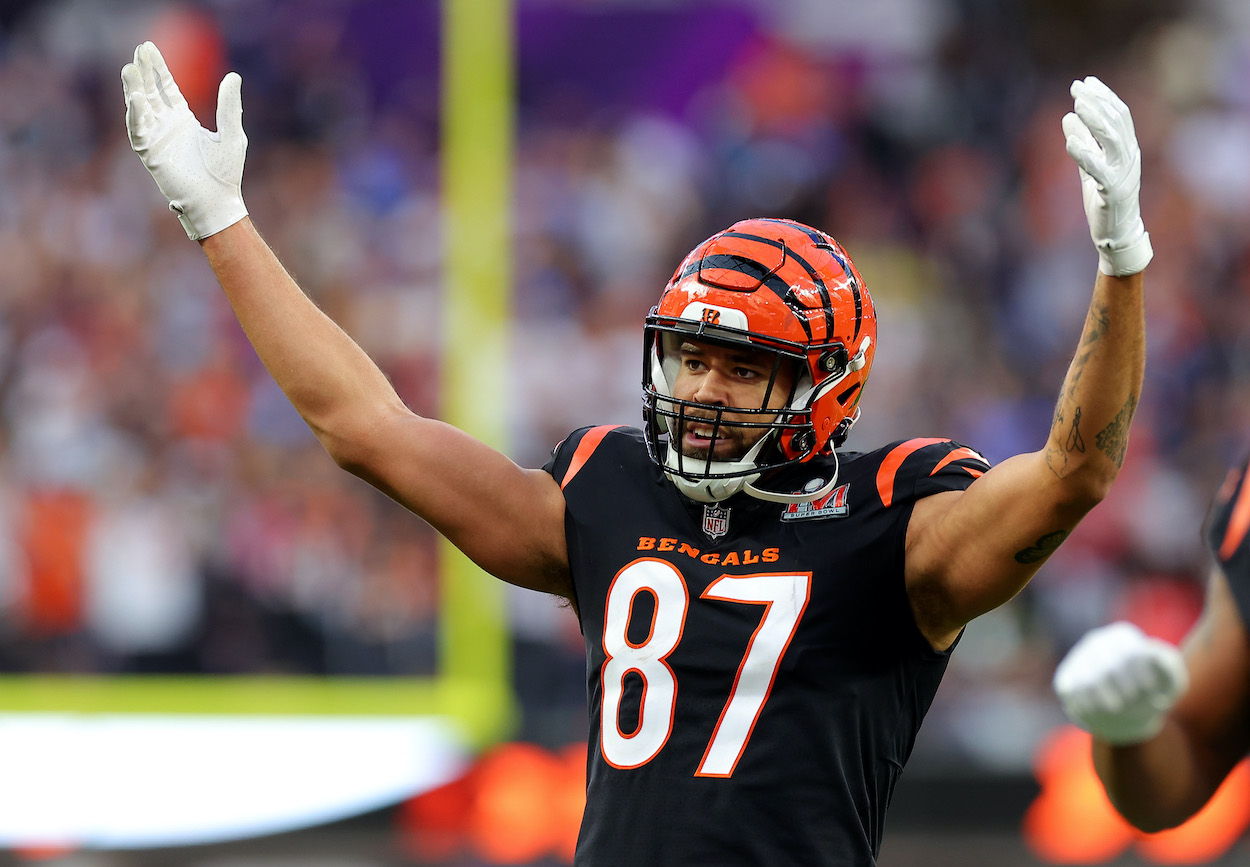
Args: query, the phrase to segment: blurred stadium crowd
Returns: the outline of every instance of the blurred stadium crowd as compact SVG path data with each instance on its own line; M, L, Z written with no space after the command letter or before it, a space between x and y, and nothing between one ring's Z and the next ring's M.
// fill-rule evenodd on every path
M1068 3L915 0L649 3L520 1L514 214L515 324L507 380L513 459L535 467L567 432L586 423L639 423L642 318L684 252L713 231L745 216L790 216L831 231L852 254L879 307L881 347L850 449L916 436L952 436L996 460L1041 447L1097 267L1060 126L1072 77L1099 74L1131 105L1144 155L1143 213L1157 253L1148 277L1149 369L1125 467L1116 487L1015 602L970 626L924 730L916 762L1024 769L1039 737L1061 720L1048 686L1055 661L1085 629L1120 616L1177 640L1198 612L1207 562L1198 529L1225 467L1250 443L1250 105L1250 9L1236 0ZM435 2L95 2L5 3L0 29L0 671L418 673L432 670L438 594L432 531L333 465L255 359L194 244L187 241L126 142L117 72L138 39L155 38L208 126L221 73L241 71L250 148L243 193L261 229L311 296L372 354L416 412L438 414L440 283L437 10ZM585 731L581 640L573 616L543 596L510 596L528 737L560 745Z

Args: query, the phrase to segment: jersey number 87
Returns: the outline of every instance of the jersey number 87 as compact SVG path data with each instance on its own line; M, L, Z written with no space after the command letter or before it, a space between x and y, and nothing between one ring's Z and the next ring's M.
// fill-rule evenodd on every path
M667 660L681 641L690 601L685 579L676 567L664 560L645 558L631 562L615 576L607 596L603 642L606 659L602 669L601 749L606 762L621 769L637 768L654 758L664 746L672 731L678 684ZM783 655L796 631L810 596L811 572L722 575L708 586L699 598L766 606L762 619L749 640L726 703L695 776L729 777L740 759L771 690ZM631 733L622 732L619 719L626 675L636 671L644 683L637 727ZM635 600L640 592L650 593L656 602L649 636L640 643L630 642L627 631Z

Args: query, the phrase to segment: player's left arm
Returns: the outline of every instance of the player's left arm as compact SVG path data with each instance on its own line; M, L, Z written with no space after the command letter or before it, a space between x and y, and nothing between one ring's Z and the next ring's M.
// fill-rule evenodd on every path
M905 572L909 597L920 630L936 648L945 648L969 620L1013 598L1091 508L1104 498L1123 463L1131 421L1141 393L1145 353L1142 271L1153 254L1139 211L1140 155L1128 108L1104 83L1089 77L1071 85L1076 109L1063 119L1068 151L1078 164L1091 234L1099 253L1099 272L1082 334L1056 406L1047 440L1040 451L1010 457L977 479L965 491L940 493L917 501L907 531Z

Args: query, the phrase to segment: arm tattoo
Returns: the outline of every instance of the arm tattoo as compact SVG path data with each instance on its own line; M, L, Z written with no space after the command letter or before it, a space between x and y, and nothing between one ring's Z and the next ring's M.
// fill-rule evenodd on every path
M1127 447L1129 426L1137 404L1137 399L1135 395L1130 394L1128 400L1114 419L1100 432L1096 436L1096 445L1119 467L1123 466Z
M1077 406L1074 411L1072 422L1068 437L1065 444L1065 449L1070 452L1075 451L1083 453L1086 451L1085 443L1079 429L1079 424L1082 412L1080 406Z
M1099 304L1097 308L1089 310L1088 320L1092 322L1091 335L1087 342L1100 338L1108 333L1110 327L1109 312L1106 304Z
M1086 330L1083 336L1078 352L1071 369L1070 378L1065 392L1067 399L1075 396L1077 384L1082 377L1087 364L1095 349L1094 344L1108 333L1110 325L1108 311L1106 305L1100 305L1097 309L1091 309L1087 317Z
M1065 478L1068 473L1069 454L1074 451L1084 453L1086 449L1084 439L1079 429L1079 424L1082 412L1079 406L1074 408L1072 423L1065 442L1063 448L1048 447L1045 456L1046 464L1053 474L1059 479ZM1055 432L1061 428L1065 421L1065 415L1063 411L1063 399L1056 407L1052 427Z
M1069 534L1068 531L1061 530L1043 535L1031 546L1025 548L1015 554L1013 559L1022 564L1031 564L1039 562L1049 557L1059 546Z
M1068 454L1061 449L1051 446L1046 449L1045 458L1048 467L1056 478L1061 480L1065 478L1067 474Z

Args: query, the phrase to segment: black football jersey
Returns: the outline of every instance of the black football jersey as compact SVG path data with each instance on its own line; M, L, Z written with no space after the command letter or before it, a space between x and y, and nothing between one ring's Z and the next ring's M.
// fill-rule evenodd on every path
M1250 625L1250 533L1250 487L1247 483L1248 461L1243 461L1239 466L1230 471L1211 508L1207 526L1207 542L1226 578L1244 623Z
M621 426L579 429L557 447L546 468L564 488L568 552L586 652L590 721L587 804L578 841L576 863L596 867L727 865L873 865L887 805L950 655L934 651L915 626L904 584L904 536L914 501L935 492L964 489L989 467L979 453L946 439L913 439L866 453L841 453L836 488L813 503L770 504L741 494L719 504L698 504L682 496L648 456L642 432ZM788 470L792 477L768 480L771 488L816 490L833 475L834 459L824 458Z

